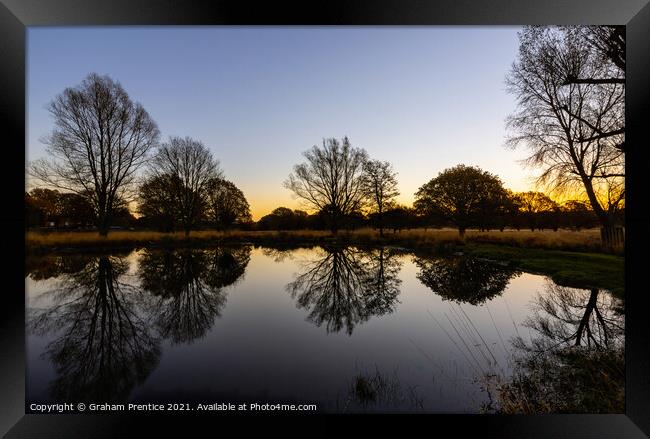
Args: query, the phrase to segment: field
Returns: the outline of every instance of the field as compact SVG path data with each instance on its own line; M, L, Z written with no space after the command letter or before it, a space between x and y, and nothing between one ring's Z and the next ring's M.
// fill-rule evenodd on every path
M104 239L95 232L50 232L30 231L26 232L26 247L28 251L41 249L91 247L109 247L125 245L188 244L206 244L230 241L277 244L312 244L329 243L394 245L422 249L448 244L462 244L455 229L419 229L405 230L396 233L386 232L383 238L374 229L361 229L352 231L342 231L335 235L328 231L301 230L297 231L193 231L187 239L182 232L164 233L152 231L112 231ZM512 230L483 232L474 230L467 230L465 243L495 244L516 247L595 252L601 251L599 229L576 231L569 230L547 231Z

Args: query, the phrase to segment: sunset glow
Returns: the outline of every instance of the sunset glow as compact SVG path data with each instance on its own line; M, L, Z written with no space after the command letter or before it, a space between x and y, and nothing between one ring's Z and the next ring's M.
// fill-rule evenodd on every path
M163 141L170 135L191 136L203 142L219 160L226 177L242 189L250 204L254 221L279 206L302 208L283 184L295 164L302 162L302 152L321 143L323 138L348 136L354 146L366 149L371 157L391 162L398 174L401 204L411 205L418 188L443 170L461 163L477 166L499 176L507 188L516 191L531 190L534 173L520 165L526 151L505 149L505 118L514 106L514 98L505 92L504 77L518 49L517 27L387 27L365 28L256 27L56 28L41 27L28 29L28 123L27 160L44 157L43 138L53 127L45 106L66 87L76 86L90 71L109 75L121 83L135 101L141 102L160 127Z

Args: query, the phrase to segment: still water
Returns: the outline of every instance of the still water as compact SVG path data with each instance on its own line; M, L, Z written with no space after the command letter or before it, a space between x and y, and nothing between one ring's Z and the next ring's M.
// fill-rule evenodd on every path
M203 249L139 249L123 253L54 255L28 259L26 283L27 359L26 404L59 402L290 403L316 404L319 411L348 412L388 411L478 413L490 397L482 388L484 376L508 377L512 367L513 340L529 342L540 337L555 338L558 343L588 345L622 339L623 317L615 311L620 304L606 291L560 287L544 276L519 272L501 264L459 256L445 258L423 257L391 248L364 249L349 247L275 249L245 245Z

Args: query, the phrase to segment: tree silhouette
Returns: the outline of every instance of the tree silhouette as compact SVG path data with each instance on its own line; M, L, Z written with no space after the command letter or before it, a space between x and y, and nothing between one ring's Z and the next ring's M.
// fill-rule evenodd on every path
M257 224L259 229L266 230L289 230L302 229L307 226L308 216L306 212L299 210L294 210L284 207L278 207L269 214L262 217Z
M94 213L92 205L88 201L88 197L73 193L61 193L59 199L59 214L65 225L92 225L94 220ZM117 202L114 212L114 218L117 220L124 213L122 209L124 203Z
M252 222L252 217L250 211L250 207L242 191L231 182L221 178L216 178L209 181L206 189L207 197L207 217L220 229L228 229L237 224L246 224Z
M48 186L79 194L87 198L94 210L96 222L100 235L106 236L115 210L128 196L138 168L147 160L148 152L157 144L159 133L157 126L140 104L133 103L121 85L109 77L91 73L76 88L67 88L50 103L48 109L54 120L55 128L46 139L51 160L41 159L32 163L30 167L31 175Z
M511 278L519 274L519 273L509 268L495 263L468 257L444 258L427 258L415 257L415 263L421 271L417 275L418 280L444 299L474 305L479 305L499 295L503 292Z
M390 208L394 203L394 198L398 196L396 173L393 171L390 163L376 160L367 160L363 166L363 172L362 179L363 189L366 199L369 200L372 212L376 213L380 232L380 236L383 236L384 225L383 220L383 215L386 209Z
M150 177L168 178L168 193L174 200L174 204L178 209L179 221L182 226L186 236L204 212L207 201L207 192L208 184L211 180L222 177L218 161L214 159L211 153L202 143L191 138L170 137L168 142L162 145L150 164Z
M250 256L250 246L237 249L218 248L209 250L203 249L187 249L156 251L145 250L139 261L139 274L142 288L154 296L149 304L149 311L154 324L164 338L169 338L175 343L189 343L204 336L214 323L215 318L220 317L227 299L224 287L232 284L243 275Z
M297 299L297 306L309 310L308 320L320 327L325 322L327 332L338 332L344 328L350 336L356 325L365 322L374 315L390 314L396 306L401 280L397 277L402 263L388 250L379 250L368 252L349 247L328 247L322 249L321 257L305 262L305 271L298 275L295 280L286 286L293 299Z
M617 67L621 71L625 72L626 68L626 39L625 26L621 25L594 25L590 26L569 26L565 28L567 32L573 33L578 37L585 39L588 44L592 47L603 60L607 60ZM573 75L567 75L566 83L611 83L624 84L624 80L619 77L607 78L580 77Z
M342 218L353 214L363 206L365 197L362 178L363 166L367 158L367 153L362 149L352 147L347 136L340 143L334 138L323 140L323 147L314 146L303 154L307 161L294 167L294 171L284 183L285 187L289 189L312 209L325 213L330 218L330 227L333 233L337 233Z
M92 206L89 202L89 197L70 192L62 193L56 190L52 190L45 188L34 188L29 193L25 193L26 211L26 225L31 226L50 226L49 222L56 226L93 225L95 218L95 214ZM114 213L114 218L118 217L120 213L120 209L123 204L123 200L118 200Z
M624 72L609 62L605 62L600 54L595 53L585 39L553 27L525 27L520 34L519 55L506 79L508 91L518 98L518 110L508 118L509 137L508 145L514 148L522 144L530 150L528 164L542 170L537 182L552 191L585 193L603 228L603 244L609 247L622 244L622 236L616 229L617 212L624 206L625 193L623 140L623 130L615 135L601 135L621 130L624 124L624 83L566 83L567 76L572 75L577 78L613 78L624 79Z
M615 67L613 75L582 76L580 72L575 72L570 69L565 73L566 77L563 85L576 84L618 84L624 87L625 83L624 75L626 68L626 39L625 26L617 25L609 26L569 26L565 28L566 32L579 39L584 39L599 60L611 63ZM621 120L619 125L609 130L598 128L595 137L602 139L615 137L617 139L613 146L623 152L625 151L625 142L621 135L625 134L624 120ZM571 112L568 106L564 111ZM571 113L575 118L579 115Z
M515 194L519 211L524 217L532 232L537 228L541 228L546 221L542 221L546 218L559 210L558 204L545 194L540 192L529 191L527 192L520 192Z
M416 214L415 209L400 205L393 205L382 213L382 220L386 227L386 228L390 228L395 232L400 231L405 228L409 229L414 227L418 227L420 219ZM368 215L372 218L374 214Z
M55 303L46 309L29 309L28 327L32 332L41 335L53 333L58 337L47 345L45 353L51 360L58 375L51 385L52 397L58 401L89 401L115 402L124 400L135 386L142 383L158 363L160 352L158 340L151 334L139 302L142 297L135 287L121 280L127 269L126 261L118 257L101 256L97 257L87 257L84 266L74 273L62 274L57 287L43 294Z
M580 200L567 200L560 208L562 213L562 217L568 226L578 230L581 228L586 228L598 226L598 221L593 212L588 205L588 204Z
M181 206L178 199L169 189L173 187L180 187L181 183L177 180L178 176L171 174L160 174L158 175L152 175L146 178L139 187L138 198L138 212L141 216L144 222L165 232L169 232L174 231L181 217Z
M48 222L57 220L60 214L59 203L60 194L57 190L53 190L45 188L34 188L28 193L26 193L26 200L28 204L32 209L34 214L38 219L35 225L46 225Z
M508 196L499 178L476 167L460 165L452 168L446 169L419 189L415 194L416 198L414 205L419 212L425 215L441 216L455 224L458 229L460 238L463 239L467 228L479 224L487 218L501 213L502 207L506 204Z

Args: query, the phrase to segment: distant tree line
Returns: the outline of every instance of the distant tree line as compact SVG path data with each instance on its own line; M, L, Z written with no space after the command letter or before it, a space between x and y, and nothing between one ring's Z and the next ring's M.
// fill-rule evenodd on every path
M96 222L96 214L87 198L75 193L63 193L56 190L44 188L35 188L25 194L25 227L88 228L94 227ZM137 220L123 202L114 209L112 227L132 227L137 224Z
M304 154L306 162L296 165L285 184L313 213L281 207L261 219L257 224L257 228L291 230L303 228L329 229L335 234L340 228L351 229L367 226L376 227L382 236L385 228L393 231L421 227L456 227L462 240L468 228L484 230L503 230L507 227L533 230L568 228L579 229L599 225L598 218L585 202L573 200L559 204L540 191L515 193L505 188L498 177L477 167L460 165L444 170L416 191L413 207L399 206L395 200L398 194L396 174L389 163L370 159L365 150L353 147L346 136L342 141L332 138L323 141L322 147L315 146Z
M512 193L508 203L509 210L498 216L482 216L479 210L472 220L467 222L465 227L484 231L512 229L521 230L552 230L565 229L578 230L599 227L598 219L585 202L572 200L561 203L552 202L547 208L529 211L519 204L520 197L534 194L549 198L540 192L527 192L525 193ZM269 214L264 216L252 226L258 230L329 230L328 217L321 212L310 214L302 210L279 207ZM453 220L432 212L427 214L414 208L403 206L396 206L385 211L383 217L383 228L393 233L416 228L429 228L458 227ZM339 221L342 229L356 229L366 227L379 228L376 215L359 213L344 217Z

